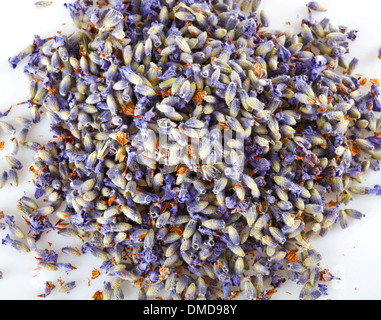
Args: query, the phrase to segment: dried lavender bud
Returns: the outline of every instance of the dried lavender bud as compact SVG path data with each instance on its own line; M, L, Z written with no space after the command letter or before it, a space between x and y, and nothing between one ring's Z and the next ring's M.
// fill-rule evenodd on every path
M38 1L33 4L38 8L42 8L47 7L53 4L53 1Z
M308 8L312 10L317 11L324 12L328 10L322 5L322 4L317 1L310 1L307 5Z

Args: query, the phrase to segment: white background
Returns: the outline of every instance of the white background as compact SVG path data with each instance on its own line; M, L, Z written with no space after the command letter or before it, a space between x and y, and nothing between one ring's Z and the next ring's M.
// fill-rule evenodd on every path
M361 210L366 216L362 221L352 220L348 229L342 231L338 225L323 238L313 239L312 243L323 256L322 265L342 279L329 283L329 294L322 299L381 299L381 254L380 245L381 223L381 197L373 196L355 197L350 207ZM33 0L1 1L0 19L0 111L5 111L11 106L27 99L27 86L21 67L13 71L8 64L8 59L30 44L35 34L45 37L54 36L58 30L68 34L72 31L71 20L62 0L55 0L52 6L42 9L35 8ZM89 282L93 268L99 268L100 261L87 254L78 258L71 258L60 254L60 261L65 262L71 261L77 269L68 274L39 272L33 270L37 261L29 254L20 254L12 248L0 244L0 268L4 277L0 282L0 299L41 299L36 297L43 292L43 285L47 279L57 284L56 280L59 276L64 281L77 281L77 288L68 294L58 293L56 288L47 299L90 299L97 290L103 291L103 281L107 278L100 277ZM360 61L357 71L368 78L381 78L381 60L377 59L378 49L381 44L381 20L379 16L381 9L381 2L376 0L332 0L323 2L329 10L325 13L316 13L315 16L321 18L328 16L336 24L359 30L357 41L351 47L351 55L358 57ZM302 18L306 16L305 0L263 0L262 6L268 13L271 23L270 28L282 29L291 28L285 24L288 20L292 27L298 28ZM0 190L0 210L9 215L15 215L17 221L23 223L16 208L16 201L24 194L31 195L33 190L29 168L32 158L28 152L21 151L19 158L23 160L24 168L20 173L20 184L18 188L8 186ZM71 239L49 234L43 238L43 243L52 242L51 248L59 253L61 246L71 245L79 247L81 243L79 239ZM31 130L30 137L35 140L45 142L49 140L49 122L44 117L42 123ZM300 287L292 283L286 283L273 298L278 299L297 299ZM4 158L10 146L9 137L0 132L0 140L6 141L6 149L0 152L0 170L8 168ZM381 182L381 174L372 172L366 177L365 185L372 186ZM16 115L29 114L27 106L14 106L8 121ZM124 285L126 299L135 299L134 289ZM0 238L4 237L7 232L1 231Z

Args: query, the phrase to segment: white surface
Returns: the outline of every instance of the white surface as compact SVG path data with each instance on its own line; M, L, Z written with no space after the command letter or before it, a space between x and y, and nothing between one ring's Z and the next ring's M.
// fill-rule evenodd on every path
M351 221L349 228L343 231L338 226L331 230L326 237L313 239L312 243L323 256L323 265L342 280L329 283L329 294L322 299L381 299L381 278L378 273L381 269L381 253L379 240L381 232L381 197L373 196L357 197L350 206L365 212L366 216L362 221ZM2 1L0 13L0 111L6 111L10 106L25 100L27 96L26 82L21 67L13 71L8 65L8 58L15 55L22 49L30 44L35 34L45 37L54 35L59 30L69 33L72 29L70 16L63 6L64 0L55 0L52 6L42 9L35 8L33 4L36 0L18 0L16 1ZM51 280L57 285L56 279L60 276L64 281L78 280L77 288L69 294L58 293L56 288L47 299L90 299L97 290L102 291L103 280L108 278L99 277L88 284L93 268L100 267L100 261L89 255L73 258L60 254L59 260L63 262L72 262L77 269L68 274L48 273L39 273L33 270L37 261L29 254L20 254L11 247L0 245L0 269L5 277L0 282L0 299L39 299L37 295L43 293L43 285L46 280ZM358 57L360 61L357 71L369 78L381 78L381 61L377 59L378 49L381 44L381 20L379 16L381 2L376 0L332 0L323 2L329 10L325 13L316 13L317 18L327 16L336 24L359 30L357 41L351 47L351 55ZM262 7L269 13L271 28L282 29L290 28L284 23L289 20L296 29L302 18L306 16L306 0L263 0ZM25 168L20 172L20 187L6 187L0 191L0 210L9 215L16 215L16 220L22 222L17 214L16 201L25 193L30 196L33 190L28 169L32 158L28 152L24 151L20 155ZM61 247L70 243L78 247L82 244L79 239L70 239L49 234L43 238L43 243L52 242L52 247L46 246L59 253ZM288 281L273 298L276 299L297 299L300 287ZM46 118L40 125L34 127L31 133L34 139L43 142L49 140L48 123ZM371 173L366 180L366 185L371 186L381 182L381 173ZM0 152L0 170L7 165L3 158L10 146L9 140L0 134L0 140L6 140L6 149ZM24 105L14 107L10 119L15 115L29 112ZM133 289L124 286L126 298L134 298ZM1 231L0 238L5 236L7 232Z

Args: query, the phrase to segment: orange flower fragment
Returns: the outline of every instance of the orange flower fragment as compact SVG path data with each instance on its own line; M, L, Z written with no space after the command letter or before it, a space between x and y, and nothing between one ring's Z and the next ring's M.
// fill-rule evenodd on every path
M174 231L175 232L179 235L182 235L184 230L184 226L179 226L181 227L177 226L173 226L170 230L170 231Z
M116 135L116 139L120 144L124 146L126 144L130 141L127 137L127 134L123 132L120 130L119 130Z
M347 140L348 144L349 144L348 148L350 151L352 156L353 155L359 155L360 153L358 152L353 144L353 141L351 140Z
M92 278L90 279L95 279L101 275L100 271L94 268L94 270L92 272Z
M135 105L131 102L129 102L123 105L122 106L123 113L130 116L134 116L135 114Z
M341 280L341 278L336 277L331 274L330 272L325 269L324 270L320 272L320 278L319 280L324 282L334 280L332 279Z
M126 157L122 152L118 152L117 155L118 160L119 162L123 162L126 158Z
M297 250L291 250L286 257L287 261L290 262L297 262L298 258L296 252L297 254Z
M363 79L359 81L361 82L359 82L361 86L364 86L367 82L367 78L363 78Z
M270 296L277 292L277 290L276 290L270 290L263 296L266 297Z
M198 104L200 104L203 100L206 94L206 92L202 90L198 90L193 97L192 100L193 101Z
M185 165L181 164L177 169L177 174L179 175L184 174L190 169Z
M103 300L103 292L102 292L98 290L99 291L96 291L92 297L94 300Z
M115 199L116 199L116 195L113 196L108 199L108 205L111 206Z
M261 66L258 62L254 64L254 74L259 78L263 77L262 76L262 70Z
M135 286L136 288L140 288L143 281L144 281L144 277L141 277L136 281Z

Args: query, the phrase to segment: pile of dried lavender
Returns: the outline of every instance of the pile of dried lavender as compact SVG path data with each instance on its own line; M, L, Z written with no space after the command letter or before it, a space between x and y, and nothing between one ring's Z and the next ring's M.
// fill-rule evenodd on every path
M347 204L353 193L381 193L381 187L365 188L360 185L363 173L370 169L379 170L381 140L378 136L376 112L381 111L378 84L375 80L368 91L360 90L366 85L352 74L359 60L347 61L349 42L355 40L357 32L336 25L327 18L317 22L311 11L326 11L323 6L313 1L308 3L308 17L302 21L302 32L270 30L268 15L263 10L257 13L260 0L222 1L186 0L120 0L100 1L81 0L66 5L79 31L69 36L58 35L50 39L35 38L34 43L9 62L14 68L24 57L29 59L24 70L30 81L30 118L15 119L25 127L17 136L13 155L6 158L12 168L1 176L1 186L8 180L17 186L17 171L23 165L15 158L19 144L37 152L31 169L35 172L35 199L46 199L49 205L40 208L30 196L21 198L18 206L29 226L29 234L24 233L8 214L3 218L11 233L2 242L22 251L32 251L39 259L38 267L47 270L72 270L72 265L59 262L56 252L37 249L38 241L47 230L55 230L64 235L80 235L85 241L80 251L68 247L61 249L65 254L76 255L89 252L103 260L102 267L112 278L105 286L102 298L121 298L120 284L126 280L139 289L140 299L163 295L167 299L231 299L242 293L246 299L269 299L288 278L302 284L300 299L315 299L326 293L326 283L334 277L320 266L321 255L313 249L309 239L315 234L324 235L337 221L344 229L348 224L348 217L359 219L363 215L356 210L340 209L340 204ZM26 139L30 125L39 122L40 107L47 111L55 139L44 146ZM54 214L70 226L59 230L48 219ZM0 122L1 128L12 134L17 134L10 123ZM69 281L62 290L71 290L76 284ZM327 201L327 195L336 194L337 201Z

